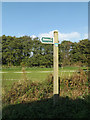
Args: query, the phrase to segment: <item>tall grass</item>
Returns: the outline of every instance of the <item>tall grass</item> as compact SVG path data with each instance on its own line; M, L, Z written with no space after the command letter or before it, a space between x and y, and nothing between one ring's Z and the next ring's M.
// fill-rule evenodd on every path
M47 77L45 81L41 83L39 82L34 82L30 80L27 80L25 73L22 74L25 75L24 80L22 81L20 81L13 83L11 88L8 93L9 94L5 93L7 94L4 93L3 99L4 103L8 103L13 104L18 102L19 101L20 103L24 101L28 101L35 100L44 99L52 96L53 90L53 75L51 74ZM66 97L67 96L73 99L77 99L75 98L79 97L84 99L85 95L88 95L88 79L86 73L82 70L80 70L79 73L75 73L74 75L68 77L68 76L61 79L60 80L60 96Z
M34 118L40 119L43 118L89 118L88 106L90 105L90 98L88 94L88 81L87 74L82 70L78 71L80 72L74 74L74 75L60 78L60 89L59 102L58 106L53 107L53 99L52 101L53 95L53 75L51 74L48 75L45 81L41 82L36 82L31 80L27 80L26 77L28 76L25 76L25 79L20 81L14 82L8 92L5 91L3 94L2 98L3 106L3 116L2 120L7 119L7 120L22 119L26 119L30 120ZM24 72L23 75L25 75Z
M61 85L61 91L60 89L61 93L61 96L68 96L72 98L72 99L76 99L77 97L82 98L84 98L86 94L87 96L88 94L88 85L89 85L88 81L88 77L86 73L81 69L78 73L74 73L73 75L69 77L70 76L61 79L60 83Z

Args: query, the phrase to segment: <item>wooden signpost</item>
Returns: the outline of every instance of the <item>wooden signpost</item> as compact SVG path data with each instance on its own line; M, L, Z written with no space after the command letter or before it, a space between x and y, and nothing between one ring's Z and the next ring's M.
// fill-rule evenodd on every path
M54 74L53 87L53 103L55 106L58 102L59 94L59 88L58 75L58 31L55 30L54 33L54 38L52 37L53 38L49 37L43 37L41 38L41 42L47 44L53 44L53 62L54 66L53 64L54 70Z
M58 31L54 31L54 39L53 52L54 53L53 56L54 72L54 76L53 87L53 101L54 105L58 103L59 92L59 88L58 75Z

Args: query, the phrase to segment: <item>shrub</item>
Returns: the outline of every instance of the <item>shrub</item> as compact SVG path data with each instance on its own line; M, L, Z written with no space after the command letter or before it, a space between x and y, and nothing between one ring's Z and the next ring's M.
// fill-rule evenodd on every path
M68 96L74 99L78 97L79 97L83 98L85 95L88 95L88 80L87 75L83 70L79 70L79 72L78 73L74 73L72 76L65 78L64 77L61 81L61 86L64 86L62 87L61 88L61 96Z
M23 80L19 82L15 82L12 86L8 93L4 93L3 98L3 100L2 98L4 104L12 104L26 102L39 100L49 98L53 96L53 75L51 74L49 75L48 75L46 80L45 81L41 83L37 82L32 82L31 80L27 80L23 81ZM80 70L79 73L74 73L74 75L66 78L67 77L61 79L60 82L60 96L66 97L67 96L74 99L79 98L77 97L84 98L85 95L88 95L88 86L87 82L88 84L87 74L82 70Z
M28 80L17 82L14 83L11 88L7 94L4 94L3 99L3 103L6 104L12 104L25 102L30 101L44 99L49 97L52 96L52 87L53 89L52 80L52 75L49 75L46 80L46 82L41 84L42 83L37 82L33 82L29 80Z

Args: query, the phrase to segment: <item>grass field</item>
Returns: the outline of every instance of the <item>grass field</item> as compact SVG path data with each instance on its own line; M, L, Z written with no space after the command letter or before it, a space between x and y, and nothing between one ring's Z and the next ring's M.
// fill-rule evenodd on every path
M21 80L25 79L24 78L24 77L29 80L34 81L44 82L49 74L52 73L53 75L53 68L31 68L27 67L23 69L25 70L23 72L22 67L14 67L8 68L4 67L3 69L2 67L2 73L1 72L0 74L2 74L2 83L3 86L7 91L13 83L14 82ZM59 77L61 78L70 77L76 70L77 72L79 68L77 67L65 67L63 68L59 68Z
M25 119L42 118L89 118L89 116L88 107L90 103L89 101L90 97L88 95L88 86L87 75L83 70L79 71L81 69L86 69L85 67L81 68L75 67L69 67L59 68L60 86L60 92L58 106L53 106L53 83L52 79L53 73L53 68L26 68L22 69L21 67L17 67L7 68L4 67L2 70L3 73L1 73L0 74L2 74L2 85L3 101L2 99L3 105L3 120L5 119L9 120L20 119L25 118Z
M26 74L27 79L29 79L30 81L30 79L34 81L37 80L41 81L45 80L46 76L51 73L53 73L53 68L25 68L24 71ZM13 67L15 68L3 68L2 71L3 72L2 75L2 80L13 80L11 79L15 80L19 80L22 79L23 75L23 71L21 67L15 67L17 68ZM71 74L79 69L78 67L65 67L63 68L59 68L59 76L61 77L67 75L71 75Z
M6 91L11 88L11 85L15 82L19 81L20 80L27 79L33 81L35 81L44 82L49 74L53 74L53 68L35 68L25 67L23 71L22 68L23 67L13 67L7 68L9 67L3 67L2 69L2 73L1 72L0 74L2 74L2 86L6 89ZM80 67L82 68L76 67L62 67L64 68L59 68L59 72L58 74L60 78L65 78L66 76L66 78L71 76L72 75L77 71L80 69L87 69L84 67Z

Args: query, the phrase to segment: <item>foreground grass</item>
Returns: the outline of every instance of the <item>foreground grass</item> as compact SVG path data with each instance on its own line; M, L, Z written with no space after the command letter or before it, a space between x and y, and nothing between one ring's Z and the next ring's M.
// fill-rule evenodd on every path
M28 120L26 119L30 120L36 118L38 119L43 118L54 118L52 119L61 118L88 118L88 119L90 118L90 114L89 107L88 107L90 104L89 102L90 98L88 95L85 99L86 100L78 99L73 100L67 97L61 97L60 96L58 105L54 106L53 105L53 99L51 98L46 99L37 101L30 102L26 103L22 103L18 104L9 105L3 108L3 116L2 120L12 120L19 119L19 120L21 119Z
M18 81L23 79L24 77L25 75L26 77L26 79L33 81L35 81L44 82L49 74L52 73L53 75L53 68L35 68L25 67L24 70L26 72L23 76L23 73L17 73L19 72L23 72L22 67L17 67L13 66L15 67L4 67L2 68L2 72L8 72L6 73L2 73L2 84L5 89L9 90L11 87L11 86L15 81L18 82ZM64 68L59 68L59 76L60 78L71 77L69 76L73 75L74 72L68 72L71 71L76 71L80 68L78 67L62 67ZM82 67L82 69L87 69L84 67ZM66 72L63 72L64 71Z
M12 85L15 81L18 82L19 80L23 80L25 75L26 79L31 80L29 81L44 82L46 80L47 76L51 73L53 73L53 68L30 68L28 67L24 68L24 69L26 73L22 73L18 73L18 72L22 72L22 67L13 67L7 68L9 67L4 67L3 69L2 67L2 72L9 72L7 73L2 73L2 85L6 92L7 91L8 93L8 89L9 91ZM64 73L61 73L61 69L62 70L60 67L59 69L59 76L62 77L69 76L73 74L68 72ZM68 67L62 69L65 70L68 71L66 70L71 70L75 69L76 71L77 68L78 67L74 68L76 67L73 67L69 68L71 67ZM31 72L29 73L26 72Z
M23 119L30 120L34 118L39 118L37 119L44 118L89 118L90 116L89 108L90 102L90 97L88 94L88 85L87 76L81 69L80 73L77 74L77 73L69 78L64 78L61 80L60 81L60 91L58 104L55 106L53 106L53 75L51 74L48 76L46 80L41 83L42 82L35 82L28 80L15 82L11 87L8 93L6 91L3 95L3 100L2 98L3 106L3 119L1 120L8 119L6 120Z

